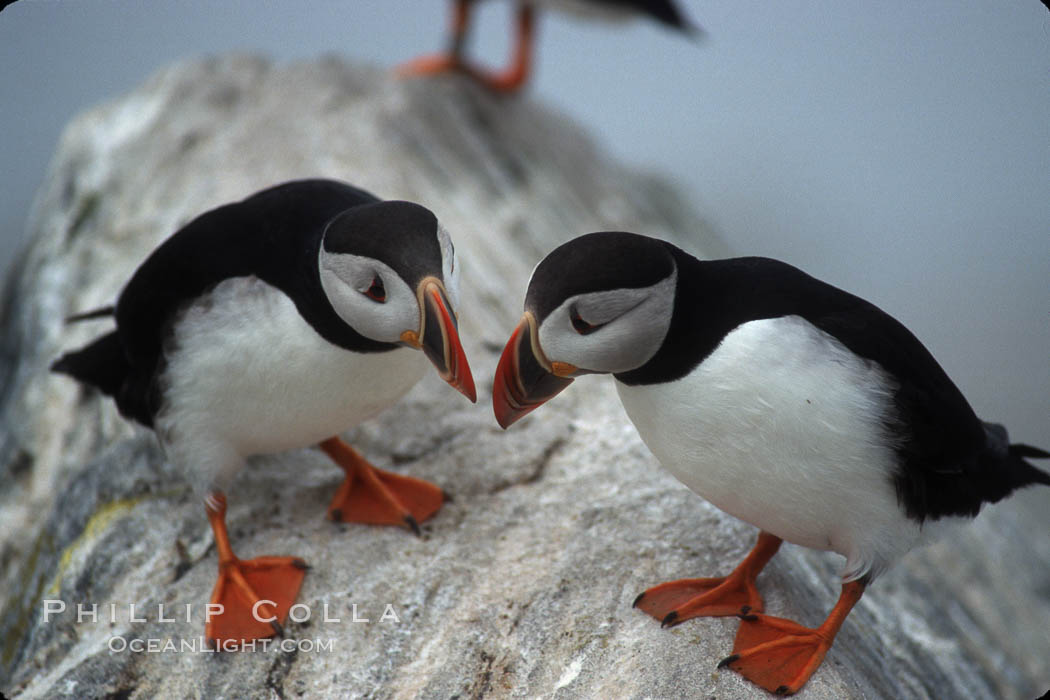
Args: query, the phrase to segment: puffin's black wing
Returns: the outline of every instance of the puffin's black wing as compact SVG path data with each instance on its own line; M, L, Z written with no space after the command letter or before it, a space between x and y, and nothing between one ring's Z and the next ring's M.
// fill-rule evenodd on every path
M1024 457L1040 458L1047 454L1036 448L1010 444L1004 426L980 421L960 391L920 341L898 321L868 302L849 311L815 316L808 320L839 340L857 355L876 362L889 372L899 384L894 397L896 416L886 423L887 433L893 440L900 461L893 481L907 516L920 520L951 515L975 516L985 502L997 502L1018 488L1035 483L1050 484L1050 477L1027 462Z
M223 280L252 275L284 289L289 279L303 272L301 265L316 269L316 255L325 224L337 214L351 207L378 201L373 195L343 183L327 180L301 180L283 184L259 192L241 201L216 208L196 217L160 245L138 268L120 295L116 307L116 318L122 341L131 362L137 366L151 364L159 353L167 324L180 308Z
M838 340L857 356L878 364L898 383L894 395L895 412L886 419L886 438L892 440L900 461L893 480L901 504L908 516L921 520L949 515L975 515L984 501L997 501L1016 487L1015 480L987 453L985 428L967 401L926 347L900 322L870 302L817 279L783 262L762 258L737 259L753 280L749 290L754 307L766 310L760 317L798 315Z
M887 438L892 440L899 458L898 469L893 478L900 502L909 516L920 520L951 515L975 515L983 502L999 500L1015 488L1014 480L989 453L985 428L963 395L920 341L900 323L874 305L864 302L844 311L818 314L806 319L835 338L857 355L876 363L889 373L898 384L894 394L895 413L885 424Z
M883 367L898 384L894 394L895 414L886 419L886 436L893 441L899 460L893 480L901 504L908 516L921 521L950 515L975 516L985 502L997 502L1018 488L1035 483L1050 484L1050 476L1024 460L1047 456L1041 449L1010 443L1004 426L980 421L963 395L929 351L903 324L871 303L821 281L779 261L764 261L771 283L764 284L782 289L780 295L791 306L780 315L795 313L843 343L852 352Z
M893 481L905 513L916 519L976 514L984 502L996 502L1020 486L1050 479L1025 461L1022 446L1009 445L1004 432L998 436L993 425L980 422L964 396L921 342L901 323L871 303L813 277L786 263L766 258L752 257L701 262L677 249L671 249L680 271L676 298L691 303L677 303L667 338L658 353L642 368L617 376L627 384L671 381L686 374L716 348L726 334L746 321L797 315L832 336L858 356L878 364L895 379L894 413L886 419L886 437L893 441L900 460Z
M298 180L263 190L239 202L221 206L196 217L157 247L135 272L120 295L115 308L116 330L80 350L61 357L52 368L73 376L113 396L122 414L150 427L160 402L156 379L163 366L162 345L178 310L225 279L253 275L287 292L302 291L301 297L320 292L317 276L317 252L325 224L337 214L354 206L379 201L375 196L344 183L328 180ZM320 325L338 326L321 311Z

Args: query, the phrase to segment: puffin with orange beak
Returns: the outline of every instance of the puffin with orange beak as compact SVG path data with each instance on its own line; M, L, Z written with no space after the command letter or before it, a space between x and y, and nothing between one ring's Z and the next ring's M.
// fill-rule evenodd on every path
M407 526L418 534L420 523L436 513L446 499L443 490L425 481L376 469L337 435L391 406L425 375L428 359L442 378L474 403L476 388L457 332L458 270L451 238L431 211L411 202L385 201L343 182L305 179L282 184L197 216L164 242L136 269L114 306L73 316L71 321L112 317L116 327L80 350L64 355L51 367L111 396L124 416L154 430L169 459L187 475L204 503L217 543L219 577L211 600L224 609L207 623L206 636L216 642L234 642L275 635L296 597L307 567L301 559L285 556L241 560L234 555L225 526L226 494L247 457L318 444L345 472L345 479L327 510L332 520Z
M577 377L589 373L613 374L624 409L649 449L684 485L726 512L761 529L753 551L726 577L675 580L643 591L634 605L670 627L696 616L738 615L741 619L732 654L720 663L778 695L796 693L820 665L841 626L867 586L907 551L1018 489L1033 484L1050 485L1050 477L1025 459L1050 457L1041 449L1009 442L1004 426L981 421L933 357L903 325L873 305L782 262L757 257L702 261L663 241L625 232L586 234L553 250L534 270L525 299L525 314L506 345L496 371L492 408L504 429L559 393ZM765 614L755 580L783 540L845 556L841 596L826 620L815 629Z

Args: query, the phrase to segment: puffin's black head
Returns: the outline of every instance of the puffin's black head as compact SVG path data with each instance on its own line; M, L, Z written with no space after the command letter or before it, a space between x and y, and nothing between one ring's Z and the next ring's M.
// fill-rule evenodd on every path
M443 378L472 401L476 400L475 386L457 331L458 277L451 240L432 212L417 204L401 201L381 201L348 209L332 219L325 230L319 255L319 268L322 287L336 313L358 333L379 342L399 343L423 350Z
M526 294L524 315L508 341L496 371L492 405L498 422L505 428L564 389L579 374L624 372L644 365L659 349L670 325L674 304L677 270L669 243L626 232L602 232L583 235L555 249L535 268Z

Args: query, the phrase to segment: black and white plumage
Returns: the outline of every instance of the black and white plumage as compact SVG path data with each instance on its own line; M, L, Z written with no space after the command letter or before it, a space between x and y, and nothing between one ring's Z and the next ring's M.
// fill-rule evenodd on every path
M81 350L64 355L52 367L112 396L123 415L155 430L171 462L184 471L221 525L225 493L247 457L321 443L348 472L348 482L373 468L332 437L391 406L424 375L428 358L446 381L475 401L474 384L457 334L458 274L451 239L430 210L411 202L383 201L360 189L332 180L301 180L278 185L196 217L160 245L136 270L111 310L79 315L89 319L111 313L117 327ZM373 495L394 511L390 517L367 514L363 522L405 522L413 527L440 506L441 490L427 484L437 495L411 499L432 501L420 512L398 502L396 490L375 487ZM419 490L425 482L414 481L405 488ZM331 510L341 520L341 506Z
M535 268L525 300L526 313L507 346L498 368L493 398L497 419L504 428L560 391L579 374L613 373L623 406L648 447L677 478L711 503L775 536L807 547L836 551L847 558L842 580L868 582L947 522L976 515L981 506L1028 484L1050 484L1050 477L1024 459L1049 456L1036 448L1009 444L1003 427L981 421L930 353L903 325L870 303L775 260L755 257L702 262L668 243L631 233L586 234L554 250Z
M420 315L415 285L428 275L443 279L453 309L458 299L452 243L431 212L409 202L385 202L364 191L336 181L306 180L283 184L198 216L159 246L140 266L124 288L112 313L117 327L82 350L62 356L52 368L93 385L114 398L122 415L159 430L165 442L176 441L182 416L204 415L223 404L261 412L215 438L224 443L219 453L235 445L237 457L312 444L357 423L392 403L422 376L426 363L401 338L402 331L419 329ZM357 391L358 381L397 379L383 390ZM368 297L369 287L378 279L388 297L382 303ZM303 424L288 428L288 418Z

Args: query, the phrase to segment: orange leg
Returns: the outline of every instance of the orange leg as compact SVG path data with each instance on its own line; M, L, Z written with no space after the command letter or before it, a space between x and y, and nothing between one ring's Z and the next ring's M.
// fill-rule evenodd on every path
M491 90L504 93L511 93L521 88L527 79L531 69L533 40L535 32L535 19L533 7L528 4L521 4L518 11L517 32L513 61L510 67L501 73L488 75L480 74L475 74L475 78L479 80Z
M390 525L408 525L417 535L421 534L419 523L428 519L438 511L446 499L445 493L438 487L426 481L377 469L339 437L333 437L320 443L320 447L345 470L346 476L329 507L328 516L334 521Z
M821 664L837 633L850 611L863 594L865 584L855 581L844 585L838 601L823 624L816 629L808 628L786 619L760 614L744 614L735 640L733 654L720 662L719 668L728 667L770 692L780 695L793 695L802 687Z
M469 8L472 0L456 0L453 18L451 47L448 53L418 58L398 68L398 74L404 76L427 75L449 72L459 72L467 75L494 92L511 93L521 88L526 81L531 69L533 40L535 32L535 12L530 4L520 4L518 11L514 53L510 67L501 72L487 72L475 67L465 60L462 55L469 18Z
M726 577L688 579L672 581L650 588L639 595L634 602L634 606L660 620L663 626L670 626L698 616L724 616L763 610L763 601L755 585L755 580L764 567L780 547L781 539L768 533L761 532L753 549L743 561Z
M211 604L222 607L209 609L205 632L207 639L213 643L231 641L239 642L269 637L279 633L290 608L295 600L308 567L302 559L291 557L261 557L249 560L240 560L233 554L225 524L226 498L221 492L214 492L206 502L206 511L213 530L219 561L219 575L211 597Z

